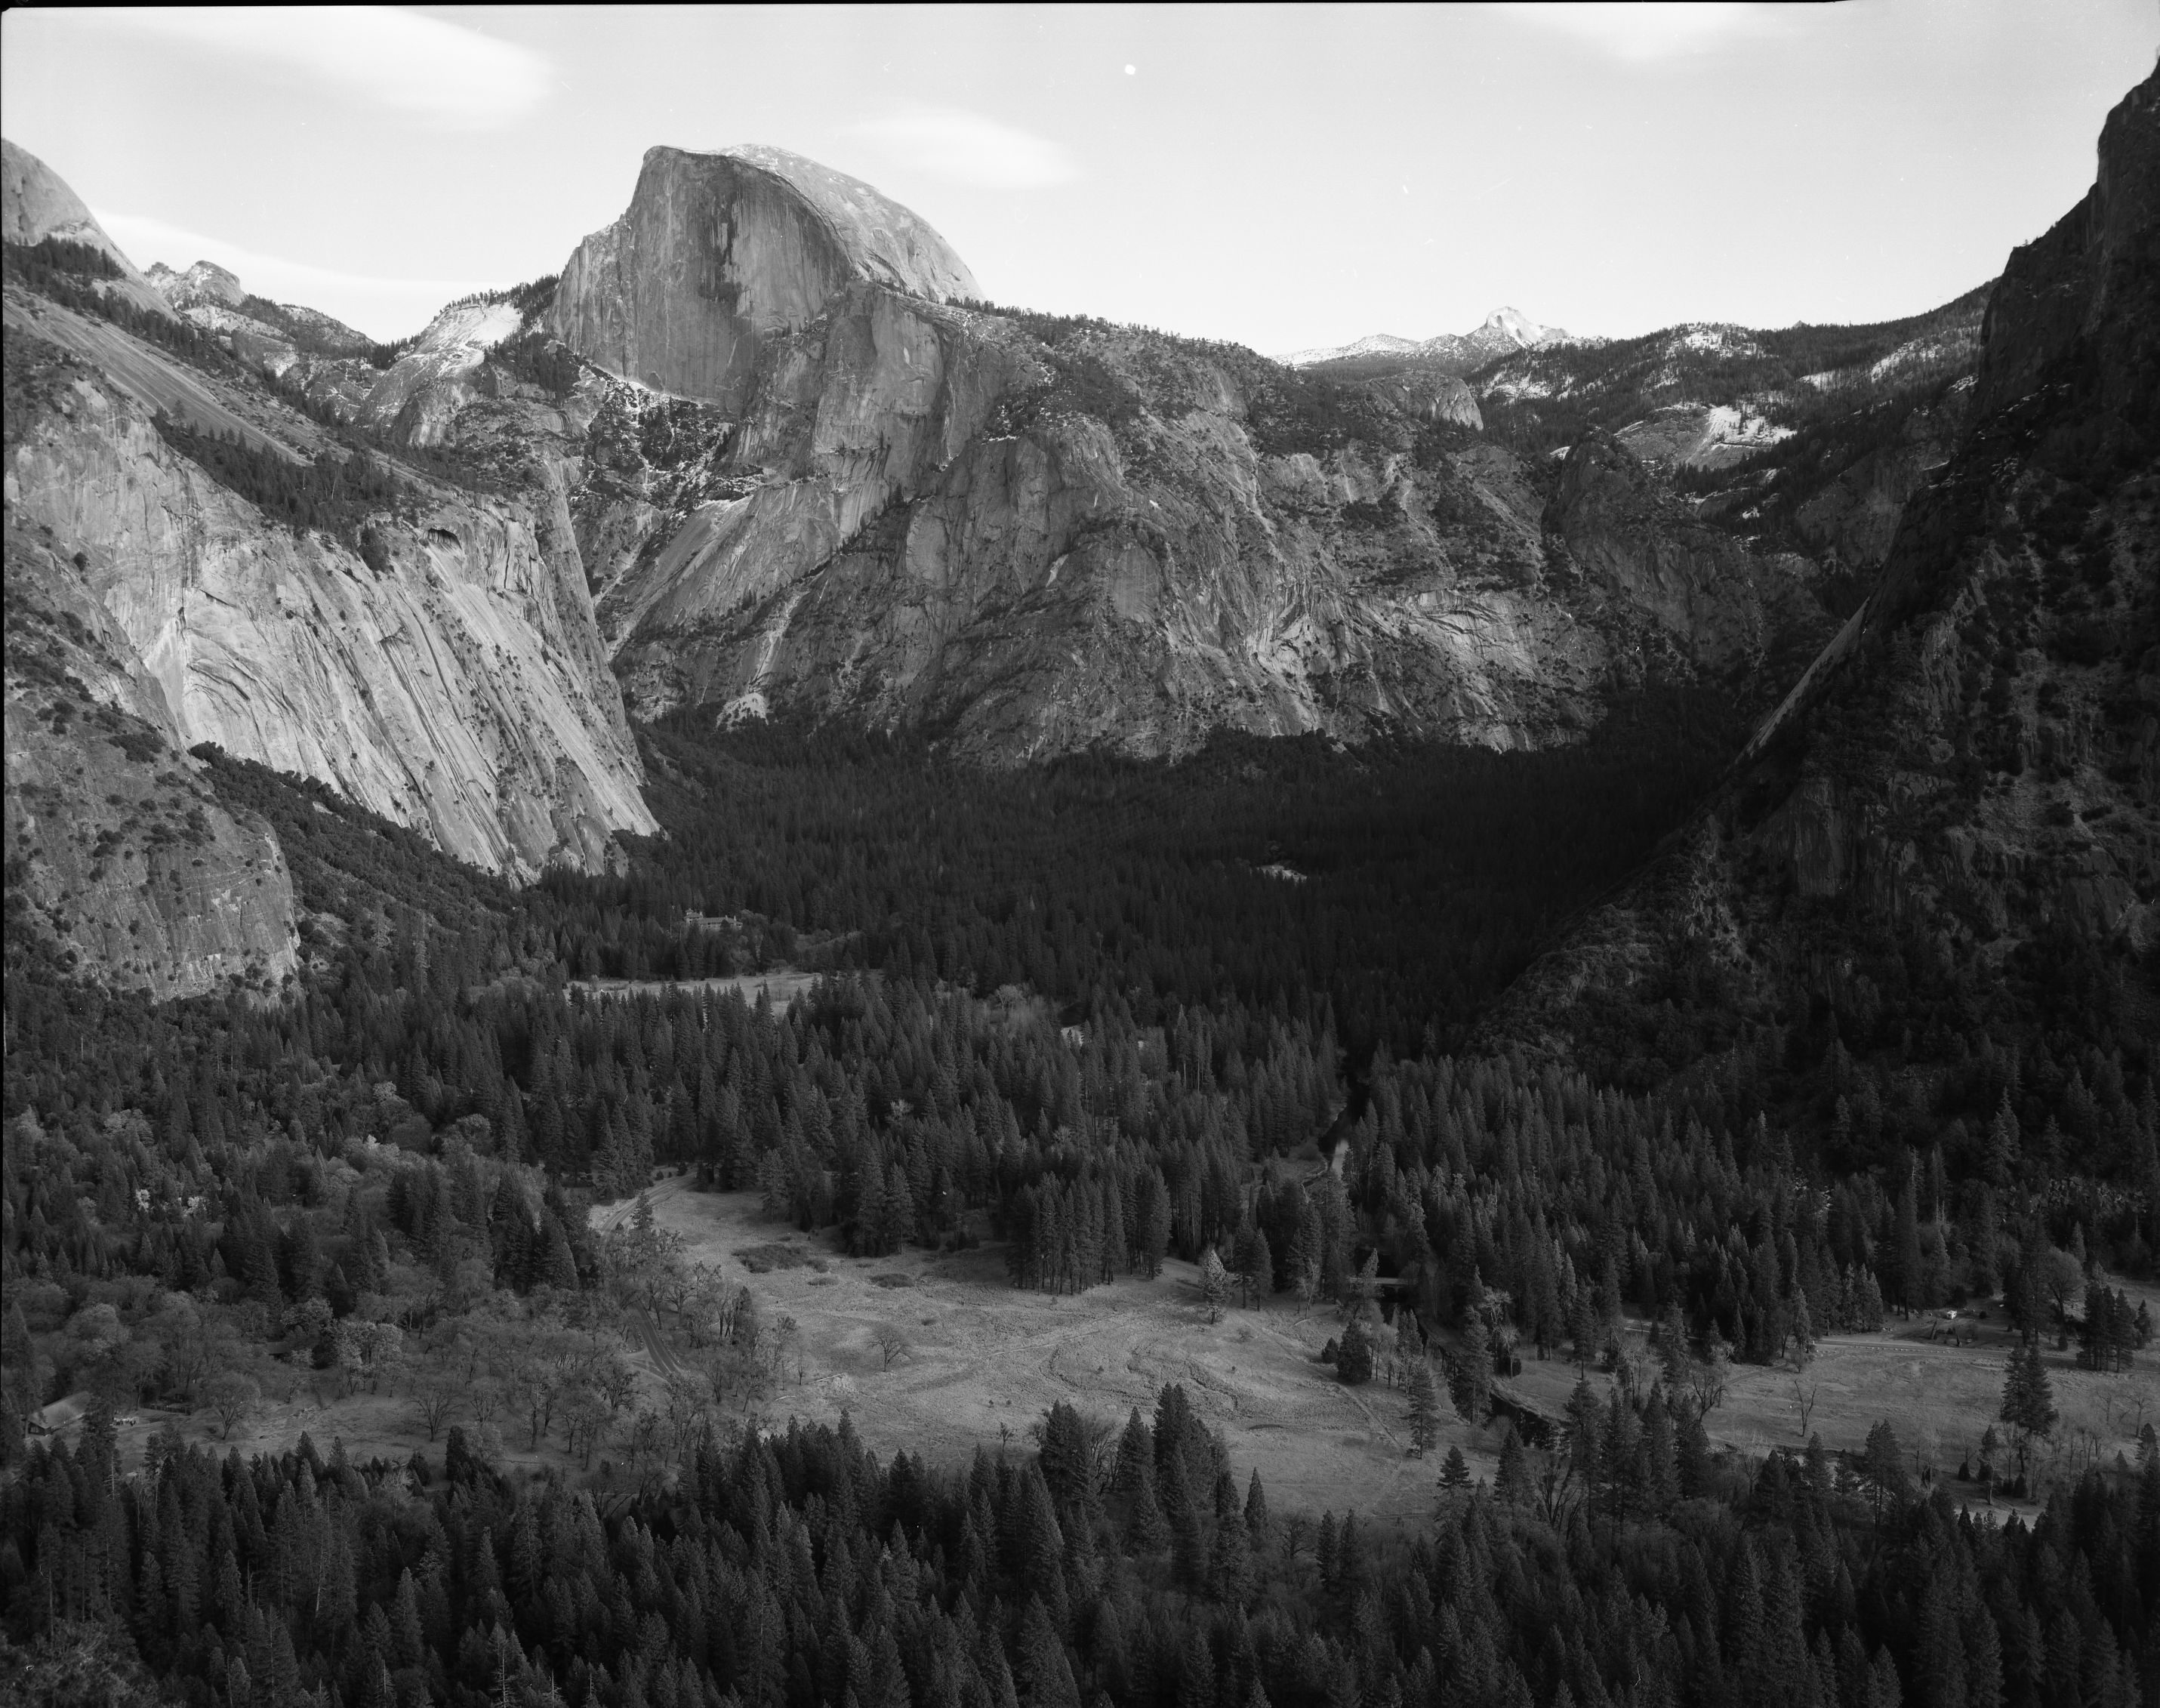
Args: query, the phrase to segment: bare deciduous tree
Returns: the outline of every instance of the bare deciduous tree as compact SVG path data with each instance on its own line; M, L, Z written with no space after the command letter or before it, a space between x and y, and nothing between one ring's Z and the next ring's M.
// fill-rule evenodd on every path
M207 1407L221 1420L223 1437L229 1439L234 1426L252 1415L261 1399L261 1388L252 1378L236 1372L227 1371L213 1377L204 1385Z
M884 1368L889 1368L895 1361L910 1350L910 1340L898 1325L888 1322L880 1325L873 1332L872 1341L882 1356Z
M444 1358L438 1357L428 1359L420 1366L409 1389L409 1398L431 1444L468 1391L457 1369Z

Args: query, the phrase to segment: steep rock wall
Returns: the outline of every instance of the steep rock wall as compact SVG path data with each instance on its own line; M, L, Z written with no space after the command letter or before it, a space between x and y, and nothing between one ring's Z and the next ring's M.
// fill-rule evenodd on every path
M652 829L618 691L599 649L567 505L559 485L527 496L487 498L405 477L409 505L371 521L379 547L372 563L330 535L278 527L165 442L141 400L112 382L85 373L61 387L8 457L9 505L85 559L84 582L122 633L139 672L158 687L183 745L212 740L236 755L319 779L473 863L526 880L558 859L590 870L608 861L612 833ZM299 462L305 423L236 395L210 402ZM10 297L11 335L34 336L52 315Z
M157 683L136 669L126 636L45 532L11 513L6 533L5 846L12 935L19 927L80 975L164 999L229 989L274 989L296 968L297 936L293 887L274 834L253 815L228 812L203 780Z
M647 152L629 209L617 222L584 240L566 265L549 318L549 329L571 347L615 373L654 388L740 410L751 397L761 353L772 335L801 328L820 315L831 297L865 279L928 297L973 296L976 288L965 267L926 224L864 184L775 150L703 154L661 147Z
M2102 132L2096 189L2043 239L2013 252L1989 307L1969 435L1906 504L1879 582L1753 738L1719 797L1674 849L1526 973L1485 1036L1496 1048L1530 1039L1565 1050L1615 1034L1612 1002L1632 988L1670 995L1708 985L1719 1020L1797 1026L1872 979L1900 980L1952 1002L1970 1026L1988 1014L2030 1025L2030 994L2070 967L2117 992L2126 1023L2147 1037L2160 1014L2148 974L2160 918L2160 73L2120 103Z
M1655 672L1744 677L1781 646L1796 659L1829 628L1799 567L1766 560L1650 499L1638 468L1624 517L1586 499L1546 515L1540 481L1504 450L1466 444L1435 459L1410 454L1420 418L1385 411L1394 443L1345 443L1321 453L1259 450L1245 389L1218 364L1145 335L1106 330L1078 351L1046 349L1010 321L854 285L811 328L770 344L755 394L687 489L636 457L637 423L664 407L620 387L594 431L617 472L581 488L577 513L587 559L603 569L600 615L633 708L647 716L687 701L747 714L782 711L947 729L964 750L1008 761L1104 744L1140 755L1185 752L1222 726L1271 735L1324 730L1353 740L1390 729L1504 747L1576 739L1601 716L1602 697ZM1075 370L1099 375L1092 410L1060 406Z

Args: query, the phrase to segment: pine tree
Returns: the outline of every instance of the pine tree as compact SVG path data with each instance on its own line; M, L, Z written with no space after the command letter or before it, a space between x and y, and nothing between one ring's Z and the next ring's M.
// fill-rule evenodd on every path
M1218 1601L1233 1606L1242 1606L1251 1596L1254 1586L1254 1565L1250 1541L1242 1517L1234 1511L1217 1521L1209 1569L1210 1591Z
M1411 1438L1414 1453L1420 1457L1434 1446L1438 1440L1439 1404L1437 1391L1429 1362L1420 1357L1412 1362L1409 1390Z
M1151 1461L1143 1461L1136 1486L1126 1498L1127 1515L1124 1534L1128 1551L1144 1555L1159 1551L1171 1541L1171 1528L1157 1497L1155 1472Z
M1079 1695L1062 1643L1050 1613L1039 1597L1031 1596L1021 1618L1017 1646L1017 1681L1022 1708L1079 1708Z
M1084 1522L1097 1511L1092 1457L1085 1426L1076 1408L1061 1400L1048 1410L1043 1425L1039 1459L1044 1480L1061 1513Z
M1908 1166L1908 1179L1899 1191L1895 1205L1892 1249L1894 1262L1892 1291L1898 1305L1908 1313L1921 1305L1923 1256L1915 1207L1912 1169Z
M2037 1342L2028 1341L2012 1348L1999 1417L2020 1432L2019 1454L2022 1469L2032 1436L2045 1436L2052 1430L2057 1415L2052 1397L2052 1389Z
M1155 1456L1152 1433L1136 1406L1130 1409L1128 1422L1121 1434L1112 1473L1110 1488L1114 1496L1128 1498L1136 1494L1145 1481L1151 1481Z
M1899 1504L1911 1498L1911 1481L1903 1460L1903 1451L1892 1425L1885 1418L1870 1430L1859 1469L1861 1476L1869 1484L1878 1518L1885 1500Z
M1188 1628L1188 1633L1179 1658L1176 1708L1215 1708L1216 1671L1203 1628L1196 1622Z
M1481 1422L1490 1408L1492 1365L1489 1340L1482 1317L1473 1311L1465 1313L1462 1352L1451 1368L1451 1389L1456 1411L1467 1420L1474 1423Z
M1441 1487L1451 1492L1467 1487L1471 1480L1471 1472L1459 1445L1451 1445L1444 1460L1440 1476Z
M1249 1534L1256 1546L1264 1542L1268 1535L1270 1525L1268 1504L1257 1465L1251 1472L1243 1514Z
M1160 1276L1170 1241L1171 1221L1167 1191L1159 1175L1151 1171L1143 1181L1143 1199L1139 1254L1140 1271L1150 1280Z
M1336 1368L1338 1380L1346 1385L1359 1385L1372 1379L1374 1361L1372 1343L1363 1321L1353 1316L1345 1326L1337 1343Z

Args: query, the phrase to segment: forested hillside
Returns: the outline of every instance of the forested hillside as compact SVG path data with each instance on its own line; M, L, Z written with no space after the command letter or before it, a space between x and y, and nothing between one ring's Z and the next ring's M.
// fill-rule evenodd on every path
M1658 1394L1602 1404L1586 1388L1557 1472L1533 1481L1521 1461L1494 1492L1444 1496L1428 1531L1406 1547L1351 1518L1274 1513L1256 1477L1242 1489L1174 1386L1114 1443L1091 1450L1070 1407L1046 1419L1040 1454L936 1468L903 1453L882 1464L843 1430L697 1444L675 1485L600 1502L558 1482L506 1483L454 1433L438 1464L358 1467L314 1447L245 1463L169 1445L123 1483L107 1425L93 1421L78 1448L40 1451L0 1497L9 1540L9 1601L18 1624L62 1639L35 1656L0 1654L22 1700L150 1700L144 1669L200 1702L546 1703L808 1708L818 1703L981 1705L1177 1704L1179 1708L1746 1701L1882 1708L1907 1700L2007 1708L2133 1708L2152 1679L2152 1631L2160 1608L2160 1457L2151 1456L2129 1497L2090 1476L2031 1524L1988 1525L1917 1495L1893 1431L1854 1470L1835 1469L1820 1453L1770 1459L1752 1475L1704 1461Z

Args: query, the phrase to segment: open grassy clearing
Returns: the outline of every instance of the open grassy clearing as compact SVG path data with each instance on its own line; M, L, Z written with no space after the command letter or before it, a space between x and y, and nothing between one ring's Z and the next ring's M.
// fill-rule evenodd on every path
M683 1235L688 1260L719 1263L797 1325L797 1361L770 1411L834 1422L845 1409L868 1444L958 1460L980 1446L1025 1443L1025 1430L1057 1399L1119 1420L1135 1404L1148 1409L1162 1383L1181 1381L1240 1464L1257 1466L1274 1498L1290 1506L1421 1516L1431 1501L1441 1454L1459 1444L1477 1475L1494 1474L1498 1435L1450 1419L1433 1457L1410 1457L1406 1395L1379 1384L1347 1389L1316 1356L1340 1325L1332 1307L1301 1308L1281 1295L1209 1326L1193 1266L1171 1260L1154 1283L1129 1278L1070 1297L1012 1289L999 1246L945 1256L921 1250L858 1260L762 1218L754 1194L701 1194L671 1180L649 1194L657 1223ZM1799 1381L1814 1396L1809 1425L1834 1450L1861 1448L1869 1427L1887 1415L1921 1463L1947 1477L1997 1415L2009 1337L1996 1308L1976 1346L1929 1344L1923 1318L1878 1334L1830 1337ZM2160 1381L2148 1368L2122 1376L2086 1372L2050 1345L2046 1355L2061 1422L2033 1461L2041 1472L2135 1452L2138 1425L2160 1418ZM1752 1454L1801 1444L1792 1369L1739 1364L1708 1425L1714 1442ZM1521 1378L1504 1385L1548 1413L1558 1414L1576 1380L1576 1367L1558 1356L1526 1361ZM885 1323L901 1327L911 1347L887 1368L874 1336ZM627 1202L596 1212L596 1223L628 1214Z
M1010 1286L1000 1246L946 1255L920 1250L857 1260L761 1217L755 1195L698 1193L678 1179L657 1185L648 1196L657 1223L685 1237L688 1261L718 1263L797 1325L797 1358L767 1408L771 1415L836 1422L844 1409L867 1444L884 1454L902 1447L948 1462L965 1460L977 1447L1027 1449L1026 1429L1059 1399L1120 1424L1132 1406L1150 1412L1161 1384L1182 1382L1199 1413L1223 1432L1235 1464L1258 1467L1274 1504L1421 1519L1431 1507L1439 1460L1410 1458L1406 1395L1378 1384L1347 1389L1316 1356L1340 1324L1332 1307L1301 1308L1283 1296L1208 1324L1194 1265L1171 1260L1155 1282L1128 1278L1075 1296L1046 1295ZM1498 1439L1454 1420L1443 1426L1441 1447L1457 1442L1480 1475L1493 1475ZM906 1333L911 1349L887 1367L874 1337L887 1323ZM769 1264L776 1243L797 1248L806 1261L755 1270L741 1259ZM595 1211L596 1225L627 1214L627 1202Z
M1804 1446L1799 1396L1809 1396L1808 1430L1833 1451L1861 1450L1871 1427L1887 1417L1916 1463L1948 1478L1977 1444L2000 1410L2012 1336L2000 1300L1979 1303L1990 1314L1970 1345L1929 1341L1929 1317L1896 1318L1880 1333L1825 1336L1808 1369L1735 1363L1724 1400L1706 1420L1713 1442L1751 1454ZM2030 1463L2035 1476L2073 1475L2090 1462L2111 1463L2118 1452L2135 1463L2141 1425L2160 1420L2160 1374L2150 1358L2126 1374L2105 1374L2078 1368L2074 1347L2059 1351L2050 1337L2042 1348L2059 1419L2051 1439L2035 1445ZM1578 1376L1576 1365L1557 1354L1545 1361L1526 1357L1520 1377L1503 1384L1549 1415L1560 1412ZM2160 1308L2160 1292L2111 1275L2106 1283ZM1629 1330L1647 1360L1647 1325L1635 1322ZM1602 1392L1611 1379L1593 1370L1591 1380ZM1998 1471L2012 1461L2007 1451L1996 1458ZM2012 1432L1998 1425L1998 1435L2007 1445Z
M1155 1282L1129 1277L1075 1296L1047 1295L1010 1286L1001 1245L946 1255L920 1249L861 1259L763 1217L755 1194L698 1192L674 1177L646 1194L657 1224L683 1236L687 1262L713 1264L797 1326L783 1384L764 1404L766 1416L836 1423L845 1410L869 1446L961 1462L977 1448L1029 1450L1028 1428L1059 1399L1116 1423L1135 1405L1149 1412L1161 1384L1179 1381L1241 1467L1255 1467L1282 1509L1355 1509L1383 1521L1415 1522L1430 1510L1445 1449L1459 1445L1476 1476L1494 1475L1499 1435L1448 1417L1432 1456L1410 1457L1406 1394L1379 1383L1346 1389L1316 1355L1340 1325L1336 1311L1278 1295L1208 1323L1195 1266L1171 1259ZM1795 1385L1810 1396L1809 1425L1833 1451L1860 1448L1873 1423L1887 1416L1916 1461L1947 1477L1996 1415L2010 1337L1998 1306L1970 1346L1929 1342L1924 1317L1873 1334L1827 1337L1808 1370L1736 1364L1724 1401L1706 1420L1713 1441L1752 1455L1803 1444ZM289 1449L304 1430L325 1453L336 1438L356 1459L440 1454L395 1383L339 1398L332 1374L295 1370L230 1437L242 1454ZM2044 1476L2135 1454L2138 1426L2160 1419L2160 1378L2148 1366L2121 1376L2087 1372L2050 1343L2044 1351L2060 1419L2054 1440L2036 1447L2033 1468ZM1577 1368L1557 1353L1499 1386L1550 1416L1562 1411ZM169 1421L189 1440L228 1446L214 1417L144 1409L119 1431L127 1463ZM645 1403L654 1404L673 1348L641 1315L625 1325L625 1348L646 1376ZM501 1461L508 1468L563 1463L553 1441L527 1451L522 1429L503 1428ZM634 1199L595 1207L592 1221L602 1232L631 1215ZM889 1325L906 1337L907 1349L887 1363L878 1333ZM2157 1304L2160 1292L2110 1279ZM1601 1394L1612 1378L1592 1370Z

